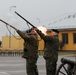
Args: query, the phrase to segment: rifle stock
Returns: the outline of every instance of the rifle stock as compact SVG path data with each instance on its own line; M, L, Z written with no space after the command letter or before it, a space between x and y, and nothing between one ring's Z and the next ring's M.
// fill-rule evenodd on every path
M15 11L16 14L24 20L34 28L37 28L35 26L28 21L18 13Z

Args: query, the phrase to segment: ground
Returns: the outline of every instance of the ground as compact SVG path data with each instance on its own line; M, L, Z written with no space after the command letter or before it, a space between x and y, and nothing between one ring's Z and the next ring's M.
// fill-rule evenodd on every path
M0 56L0 75L27 75L26 72L26 60L24 59L20 56ZM38 62L37 63L38 67L39 75L46 75L45 61L42 56L39 56ZM60 61L62 57L67 58L73 60L75 60L75 58L73 54L69 55L59 55L57 65L57 69L58 67L61 63Z

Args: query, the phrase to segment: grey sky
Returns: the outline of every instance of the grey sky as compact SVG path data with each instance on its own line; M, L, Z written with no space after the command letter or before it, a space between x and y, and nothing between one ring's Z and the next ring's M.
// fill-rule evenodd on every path
M29 21L36 26L39 24L39 19L41 24L42 23L44 23L46 21L52 20L50 19L52 18L63 14L64 16L65 13L76 12L76 0L0 0L0 18L6 21L8 21L8 22L21 30L28 29L28 26L26 24L26 22L25 22L19 17L15 14L14 15L14 11L16 11ZM2 36L9 35L9 33L5 25L6 24L4 24L0 22L0 38L1 40ZM11 17L13 15L9 15L11 12L15 17L15 21L13 21ZM12 8L10 7L15 6L17 7L15 9L14 7ZM13 31L12 28L11 31Z

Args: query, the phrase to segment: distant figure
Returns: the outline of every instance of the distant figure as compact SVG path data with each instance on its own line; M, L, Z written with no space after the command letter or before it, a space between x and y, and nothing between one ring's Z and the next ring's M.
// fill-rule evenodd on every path
M46 75L55 75L56 71L57 63L58 57L59 43L58 35L59 31L55 29L51 29L49 37L48 35L44 35L41 31L36 28L35 29L40 36L44 41L44 56L43 56L46 61Z
M60 44L60 51L62 49L64 45L63 41L60 40L59 42Z
M35 30L30 30L32 31L28 34L26 34L21 31L17 29L16 28L17 33L23 38L24 42L24 52L22 57L26 59L26 69L27 75L38 75L37 63L38 55L38 44L37 35Z
M0 41L0 48L2 44L2 41Z

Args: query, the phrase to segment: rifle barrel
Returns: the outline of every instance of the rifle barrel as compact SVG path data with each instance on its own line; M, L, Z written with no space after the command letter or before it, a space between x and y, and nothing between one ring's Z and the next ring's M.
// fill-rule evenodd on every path
M9 26L15 29L15 30L17 29L13 26L9 24L1 19L0 20L0 21Z
M16 14L28 23L33 27L35 28L36 27L24 18L18 13L15 11Z

